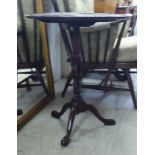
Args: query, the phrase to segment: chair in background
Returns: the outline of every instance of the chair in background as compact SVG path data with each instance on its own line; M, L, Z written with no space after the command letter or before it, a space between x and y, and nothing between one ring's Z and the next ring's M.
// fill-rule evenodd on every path
M82 61L83 73L81 79L88 73L92 72L95 73L104 73L105 77L100 83L96 85L92 84L86 84L82 83L81 88L87 88L101 90L110 91L130 91L134 105L135 109L137 108L137 103L132 81L130 73L135 73L129 69L137 68L137 60L135 39L129 38L121 40L123 36L127 21L118 21L120 22L106 23L97 23L91 27L81 28L81 49ZM59 24L63 40L67 51L68 57L68 63L71 59L72 49L71 45L72 35L72 30L63 24ZM108 84L108 81L111 74L114 74L120 80L127 80L129 88L123 88L117 87L112 84ZM64 8L66 12L73 11L75 5L71 5L71 1L73 4L73 1L63 0L64 4ZM71 86L72 76L71 72L68 77L63 91L62 96L64 96L68 86ZM57 2L57 0L52 0L56 12L61 11ZM65 111L63 110L57 115L60 116ZM123 74L123 76L120 75Z
M28 13L37 12L37 1L35 0L18 0L17 7L18 10L17 15L17 63L18 75L21 74L27 75L26 78L25 78L17 83L17 87L20 88L27 88L27 90L29 90L34 86L42 86L46 94L48 94L48 90L43 77L42 74L45 73L44 68L45 67L43 57L43 52L41 38L38 22L34 20L34 21L29 20L24 17L24 14ZM39 81L36 83L30 83L30 79L33 81Z

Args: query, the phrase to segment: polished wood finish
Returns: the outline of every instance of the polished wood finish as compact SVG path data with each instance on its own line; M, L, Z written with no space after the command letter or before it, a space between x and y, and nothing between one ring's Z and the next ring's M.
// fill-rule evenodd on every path
M66 135L64 137L61 141L61 145L63 146L67 146L69 144L70 140L71 133L74 121L76 115L82 112L89 111L93 113L98 119L106 125L115 125L115 121L112 119L106 119L102 117L94 107L84 102L80 94L81 88L81 84L82 70L83 70L81 61L80 44L80 27L88 25L90 25L96 21L102 21L102 22L126 18L128 16L115 16L110 15L106 16L105 14L88 14L76 14L72 15L72 14L55 13L50 13L52 14L36 14L28 15L27 17L41 20L41 21L54 23L57 22L63 23L67 23L70 28L68 29L72 32L70 34L73 48L73 52L71 54L71 60L70 60L72 68L72 72L71 72L73 79L73 96L70 102L63 106L62 110L60 112L54 111L52 112L52 116L55 118L60 118L60 117L69 107L71 110L69 116L68 122Z
M93 116L97 116L95 117L100 120L104 125L115 125L115 120L111 119L106 119L101 116L94 106L88 104L84 102L81 98L82 97L78 97L78 98L77 102L75 99L77 98L75 98L70 102L65 104L62 108L60 112L54 111L53 110L51 114L52 116L53 117L57 119L61 117L67 109L70 109L69 119L68 120L67 131L66 135L62 138L61 143L62 146L67 146L69 144L70 140L71 133L75 117L77 115L82 112L89 111L95 115Z
M71 109L68 121L67 129L67 133L66 134L61 141L61 145L63 146L67 146L68 145L70 141L70 137L74 121L76 115L82 112L89 111L93 113L96 117L106 125L114 125L115 123L115 121L111 119L107 119L103 118L93 106L89 105L83 101L81 95L80 97L80 92L81 84L80 86L81 76L81 59L79 51L80 51L80 27L78 26L74 26L73 28L72 37L73 49L74 47L71 59L72 69L72 74L74 82L73 83L73 98L70 103L65 104L60 112L54 111L52 112L52 116L55 118L60 118L63 113L69 108Z
M78 25L82 24L82 25L86 27L93 24L97 22L103 22L103 18L104 18L104 22L110 22L120 20L122 20L126 18L131 18L131 15L127 14L117 14L99 13L81 13L65 12L48 12L46 13L37 13L26 15L27 18L34 18L43 22L50 23L63 23L67 22L70 26ZM62 17L63 14L63 19ZM79 23L80 21L80 24Z

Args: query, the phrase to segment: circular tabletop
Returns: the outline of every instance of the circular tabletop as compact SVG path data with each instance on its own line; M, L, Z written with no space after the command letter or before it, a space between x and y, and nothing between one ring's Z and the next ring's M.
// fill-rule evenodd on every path
M66 23L74 25L82 25L87 23L88 24L98 22L107 22L121 20L129 18L133 17L132 16L131 14L116 14L98 13L83 13L65 12L49 12L47 13L37 13L26 15L24 15L28 18L30 18L42 21L42 22L51 23Z

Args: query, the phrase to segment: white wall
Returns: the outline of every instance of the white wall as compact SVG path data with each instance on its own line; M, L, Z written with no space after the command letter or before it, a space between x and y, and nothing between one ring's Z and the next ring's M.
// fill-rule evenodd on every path
M53 23L51 24L47 24L47 29L49 45L50 55L52 64L52 68L54 79L54 81L56 81L60 79L61 77L61 54L60 37L60 32L58 24L53 24ZM44 0L46 8L46 10L51 11L53 10L52 4L51 0Z
M63 79L65 77L67 77L71 70L71 68L70 64L66 61L67 57L67 54L66 49L64 45L62 38L61 40L61 48L62 46L61 51L61 63L62 75Z
M60 39L60 35L59 28L57 24L48 24L48 33L49 47L51 60L52 64L52 68L54 79L54 81L59 80L61 77L61 54Z
M52 68L54 79L54 81L56 81L60 79L62 77L67 77L70 71L70 66L66 61L67 56L66 53L65 47L64 47L62 38L61 37L60 30L58 24L53 24L53 23L51 24L47 24L48 35L49 47L51 59L52 64ZM51 0L44 0L45 8L45 12L54 11ZM64 10L62 0L58 0L59 5L61 10L63 11Z

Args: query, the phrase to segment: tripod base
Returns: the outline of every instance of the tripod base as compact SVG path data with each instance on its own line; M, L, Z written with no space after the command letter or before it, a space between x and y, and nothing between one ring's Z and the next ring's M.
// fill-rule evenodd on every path
M69 116L68 122L67 131L66 135L62 138L61 143L62 146L67 146L70 142L70 137L74 121L76 115L82 112L89 111L93 113L100 121L104 123L104 125L115 125L115 121L112 119L106 119L102 117L96 109L96 108L91 105L90 105L86 103L80 98L81 99L72 99L71 102L65 104L62 108L60 112L54 111L52 111L51 115L53 116L51 117L57 118L57 119L61 117L67 109L70 109L71 110Z

